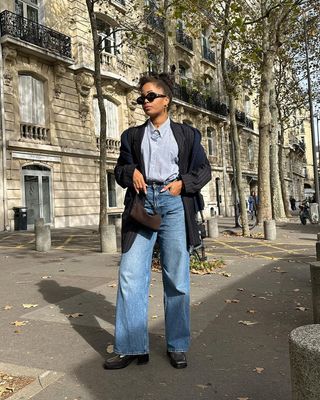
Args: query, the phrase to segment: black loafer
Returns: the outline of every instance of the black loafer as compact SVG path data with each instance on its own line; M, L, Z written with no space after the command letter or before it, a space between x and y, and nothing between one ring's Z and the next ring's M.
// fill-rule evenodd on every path
M117 355L106 360L103 365L104 369L121 369L127 367L133 360L137 359L137 364L140 365L148 363L149 359L149 354L143 354L139 355Z
M167 354L170 360L171 365L175 368L179 368L178 369L187 367L187 361L186 354L183 352L169 352L168 350Z

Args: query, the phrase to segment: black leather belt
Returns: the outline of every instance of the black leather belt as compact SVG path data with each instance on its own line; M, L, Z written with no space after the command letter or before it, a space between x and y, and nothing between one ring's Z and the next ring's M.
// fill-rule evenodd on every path
M165 186L170 183L178 179L173 179L175 180L165 181L160 182L162 181L151 180L147 180L146 183L149 186Z

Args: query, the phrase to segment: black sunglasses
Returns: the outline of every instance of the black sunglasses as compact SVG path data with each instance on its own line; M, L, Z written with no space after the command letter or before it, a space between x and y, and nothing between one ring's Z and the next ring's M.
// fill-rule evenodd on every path
M137 98L136 102L138 103L136 104L143 105L145 102L146 99L149 103L154 101L157 98L162 98L167 97L166 95L162 94L158 94L153 92L149 92L146 96L143 95Z

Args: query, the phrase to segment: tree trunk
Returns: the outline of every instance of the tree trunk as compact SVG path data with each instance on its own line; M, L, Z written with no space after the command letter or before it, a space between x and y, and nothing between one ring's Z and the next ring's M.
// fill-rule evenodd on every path
M282 219L286 217L283 201L281 187L279 166L278 153L279 122L278 115L278 111L276 102L275 83L275 78L273 74L270 96L271 125L271 135L270 158L270 176L271 186L272 206L272 210L273 218L277 221Z
M163 51L163 72L167 73L169 70L169 24L170 20L169 15L170 10L169 7L170 7L169 0L164 0L164 11L165 15L164 20L164 30Z
M94 48L94 77L100 115L100 217L99 221L100 235L101 240L101 228L107 226L107 211L106 207L107 201L106 174L106 113L102 88L100 60L99 37L97 31L97 27L96 16L94 10L94 1L90 0L86 0L87 7L90 21Z
M285 212L285 213L288 219L291 215L288 199L289 199L289 196L286 183L285 180L285 165L284 158L285 160L284 138L284 129L283 124L281 120L281 115L280 117L280 133L279 142L280 140L279 149L279 171L281 186L282 195Z
M260 224L265 220L271 220L272 218L271 196L270 183L270 131L271 125L270 102L270 92L272 81L274 58L275 60L274 52L269 47L269 40L268 33L265 32L264 42L263 49L264 47L263 59L261 67L261 80L259 94L259 154L258 177L258 220Z
M234 158L233 162L234 168L234 179L236 179L236 183L237 189L239 196L240 209L242 222L242 232L244 236L249 236L249 232L247 212L246 201L244 192L243 187L242 175L241 156L241 152L239 134L236 121L236 113L235 96L231 93L229 96L230 127L233 148L233 154Z

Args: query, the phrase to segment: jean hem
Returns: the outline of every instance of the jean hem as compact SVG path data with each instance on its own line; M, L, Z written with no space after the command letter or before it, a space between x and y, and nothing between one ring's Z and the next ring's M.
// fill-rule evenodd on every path
M121 351L114 350L114 353L120 355L142 355L149 354L149 351L137 352L119 352Z

